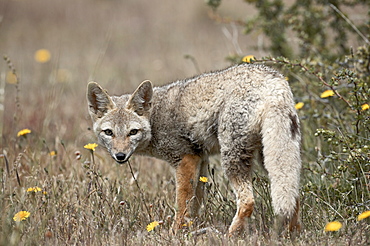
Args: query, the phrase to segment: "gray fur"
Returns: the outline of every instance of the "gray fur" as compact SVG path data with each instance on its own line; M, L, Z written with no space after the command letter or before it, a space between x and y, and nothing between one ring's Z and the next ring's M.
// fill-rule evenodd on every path
M152 87L150 82L146 81L131 95L110 98L97 83L89 83L88 96L90 114L94 123L94 129L102 143L116 160L117 152L125 155L124 163L134 153L156 157L167 161L176 167L185 155L196 155L207 161L209 155L220 153L222 166L233 187L237 200L238 210L229 231L235 231L244 220L244 216L238 215L244 211L249 216L251 215L243 210L243 204L248 204L253 207L254 201L250 176L254 158L256 152L263 153L263 162L271 182L271 193L274 212L279 216L289 220L298 209L296 205L299 197L299 180L301 167L300 150L300 132L299 121L294 105L292 93L285 78L275 70L261 65L242 64L219 71L203 74L190 79L182 80L160 87ZM114 137L106 136L103 131L108 127L115 133ZM134 128L140 132L132 136L128 133Z

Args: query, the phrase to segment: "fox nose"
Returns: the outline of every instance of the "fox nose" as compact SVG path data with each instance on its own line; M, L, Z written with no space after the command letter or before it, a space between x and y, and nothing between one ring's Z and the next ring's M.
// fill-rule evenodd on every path
M120 152L115 155L115 156L117 160L117 161L122 162L125 160L126 156L124 153Z

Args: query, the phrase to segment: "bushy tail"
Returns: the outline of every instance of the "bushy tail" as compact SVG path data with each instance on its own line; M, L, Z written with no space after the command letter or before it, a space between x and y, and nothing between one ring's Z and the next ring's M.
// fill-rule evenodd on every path
M265 109L262 125L262 139L264 160L264 164L269 176L271 184L271 194L274 211L276 215L285 217L287 219L291 219L296 211L298 205L300 174L301 169L300 146L300 142L301 138L300 133L299 120L291 97L288 97L288 103L278 103L275 101Z

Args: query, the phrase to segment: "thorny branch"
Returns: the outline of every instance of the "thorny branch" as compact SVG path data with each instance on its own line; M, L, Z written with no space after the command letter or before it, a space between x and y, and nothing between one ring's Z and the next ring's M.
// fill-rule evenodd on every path
M342 100L351 108L352 108L352 106L350 102L346 99L335 89L333 85L328 84L319 73L311 71L308 67L304 65L300 62L296 63L293 63L287 60L281 60L273 58L271 58L267 57L269 58L256 59L255 62L269 62L278 63L295 67L299 67L305 72L307 72L311 74L317 78L321 83L332 90L338 98Z

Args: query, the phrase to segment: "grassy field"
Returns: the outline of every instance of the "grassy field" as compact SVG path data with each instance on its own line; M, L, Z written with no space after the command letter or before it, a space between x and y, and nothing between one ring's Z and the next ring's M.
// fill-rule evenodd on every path
M128 165L117 165L100 146L93 152L83 147L96 141L88 114L85 94L87 81L96 80L116 96L131 91L143 80L150 79L156 86L207 71L223 68L231 64L224 57L251 55L261 57L269 54L262 48L266 43L262 34L242 35L240 27L224 22L220 23L208 17L209 9L202 1L184 1L156 0L151 1L53 0L1 0L0 5L0 53L3 58L0 64L0 177L1 183L0 190L0 245L232 245L365 245L370 243L369 218L358 222L355 216L369 209L369 183L363 183L363 202L344 215L342 211L347 196L333 200L328 188L326 196L317 195L310 187L320 187L324 194L327 188L336 184L328 182L322 174L313 172L312 166L319 166L317 159L321 158L319 149L326 144L313 136L316 130L311 128L313 119L305 117L305 112L300 112L304 134L302 157L304 164L304 173L310 179L302 178L302 233L293 241L289 238L271 239L269 235L273 217L268 192L268 182L263 171L256 169L253 179L257 205L249 224L249 230L242 237L229 238L225 235L236 208L230 185L224 177L217 157L211 160L205 202L200 217L175 236L170 233L175 207L174 173L170 166L160 160L144 157L133 157ZM242 1L229 0L217 10L221 15L239 18L255 14L256 10ZM336 232L324 232L325 225L332 220L340 220L344 227ZM14 221L15 213L26 211L24 220ZM305 85L297 85L293 89L298 95L304 93ZM160 221L153 231L147 232L147 225L154 221ZM30 133L17 137L21 129L31 129ZM205 234L192 233L204 228L209 228Z

